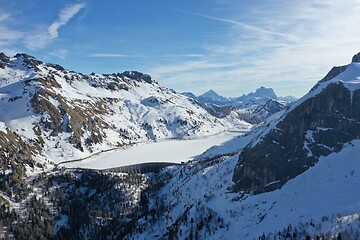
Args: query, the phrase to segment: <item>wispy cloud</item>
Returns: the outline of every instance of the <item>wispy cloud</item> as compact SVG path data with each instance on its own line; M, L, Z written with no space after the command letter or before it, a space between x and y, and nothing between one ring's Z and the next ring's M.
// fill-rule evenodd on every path
M69 52L67 49L57 49L50 51L48 54L57 58L61 59L65 59L67 56Z
M58 38L59 34L59 29L64 26L82 9L87 5L84 3L77 3L68 6L61 10L59 14L57 19L45 30L41 30L33 33L26 37L25 42L26 46L30 49L34 50L45 47L55 39Z
M340 0L325 1L313 0L303 1L299 0L293 1L263 0L262 4L241 4L234 1L218 1L221 7L212 9L211 14L193 14L201 17L228 24L215 40L202 43L205 56L200 61L180 61L162 64L149 70L158 80L180 91L191 89L196 93L205 92L210 85L224 95L236 96L253 90L261 85L271 86L281 95L291 94L300 96L307 92L332 66L346 64L350 61L352 55L360 51L360 28L356 27L360 22L360 0L350 0L345 4Z
M187 54L172 54L159 56L159 57L174 58L201 58L207 56L204 54L191 53Z
M0 33L1 31L0 37L0 41L15 40L20 38L24 35L22 34L24 33L10 29L8 27L0 25Z
M53 39L57 38L59 34L58 35L58 30L63 26L67 24L70 20L72 18L82 9L85 7L85 3L76 3L78 4L73 4L66 7L59 13L58 19L49 26L48 31L50 38Z
M0 46L3 49L10 46L16 41L20 39L24 36L24 33L14 30L10 27L8 26L8 22L10 22L11 16L11 14L2 12L0 12Z
M205 55L203 54L192 54L194 53L186 54L178 54L160 55L155 56L153 55L133 55L129 54L111 53L94 53L87 56L89 57L93 57L112 58L121 58L128 57L147 58L154 58L152 57L161 58L198 58L205 57Z
M115 53L93 53L95 54L90 54L89 57L98 57L113 58L131 57L134 57L134 55L121 54Z
M10 18L11 15L8 13L1 13L0 11L0 22L1 22Z
M296 37L288 34L286 34L279 32L272 31L265 29L252 25L238 21L230 19L223 18L217 17L202 14L194 13L190 13L198 16L209 19L226 23L243 28L247 30L262 34L266 34L279 36L288 38L292 39L296 39Z

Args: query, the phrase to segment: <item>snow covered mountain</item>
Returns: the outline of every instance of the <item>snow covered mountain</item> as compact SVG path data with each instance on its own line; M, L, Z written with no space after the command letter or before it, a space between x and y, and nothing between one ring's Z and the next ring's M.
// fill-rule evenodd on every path
M219 95L213 89L197 97L192 92L181 93L184 95L195 100L212 114L218 117L223 117L231 114L236 115L247 122L254 124L257 124L266 120L270 116L275 113L282 110L293 102L295 98L290 96L283 99L277 97L272 88L259 87L256 91L237 98L227 98Z
M67 70L58 65L44 63L27 54L18 54L12 58L1 53L0 58L0 121L0 132L15 134L36 150L35 152L49 160L57 162L85 157L92 153L139 142L148 141L155 141L159 139L186 138L193 138L211 135L225 130L237 124L246 124L241 120L229 115L219 118L210 114L196 102L167 88L161 86L148 75L133 71L114 74L94 74L86 75Z
M262 86L259 88L255 90L257 91L253 92L252 92L246 95L244 94L243 96L233 99L236 102L238 102L246 104L246 102L257 101L265 101L270 98L276 100L278 99L277 95L275 93L272 88L267 88Z
M266 123L256 126L250 133L238 132L239 136L219 146L214 146L190 162L167 168L159 173L138 174L78 169L54 169L25 178L23 172L38 164L27 157L41 153L51 141L57 141L62 134L69 134L59 144L71 140L77 125L71 122L73 118L80 119L85 113L74 116L69 109L78 107L76 112L91 111L93 124L106 124L115 117L106 112L116 111L121 100L95 105L106 93L109 98L115 98L115 92L148 108L163 105L159 114L171 112L167 107L170 102L160 103L169 97L189 107L196 106L196 116L200 112L214 121L204 122L206 126L220 122L226 126L234 124L227 116L215 117L216 109L205 110L199 102L160 87L146 75L134 72L125 72L119 76L85 75L64 70L56 70L61 66L44 64L28 56L9 58L0 55L0 65L3 76L13 76L2 79L0 111L7 110L11 115L1 115L0 138L1 154L0 191L0 233L11 234L19 239L43 238L65 239L69 238L84 239L114 238L119 239L360 239L360 193L358 189L360 182L360 58L359 53L348 66L337 67L315 85L310 92L293 104L267 118ZM84 120L78 130L84 152L97 145L108 146L109 131L102 137L103 142L86 145L87 130L93 125ZM126 84L128 90L118 87L116 91L107 89L111 82ZM53 105L60 113L60 124L56 122L54 111ZM28 129L32 129L39 139L31 139L32 135L27 136ZM27 118L33 119L29 126L17 120ZM268 98L268 109L277 108ZM134 111L127 116L138 116L141 110ZM10 111L12 106L24 111ZM31 105L35 100L40 110ZM23 101L24 106L11 104ZM68 97L64 101L60 92ZM95 136L102 135L102 128ZM69 75L69 80L60 74ZM29 63L36 67L27 68Z
M229 99L222 96L218 94L213 90L210 90L205 93L197 97L198 100L205 103L210 103L219 105L223 105L229 102Z
M282 186L289 180L304 172L317 163L320 157L325 157L335 152L340 152L344 145L360 138L360 112L359 108L360 100L360 66L359 62L354 62L343 67L343 71L331 79L324 78L306 95L290 107L278 120L274 120L259 138L252 141L242 152L233 177L236 191L254 192L261 192L276 189Z
M360 180L358 170L360 166L359 158L360 126L360 62L354 61L344 67L330 78L324 78L306 95L287 109L275 114L265 123L246 135L237 138L221 146L211 148L191 163L178 169L171 169L166 172L167 184L161 189L157 198L150 203L150 208L156 208L158 203L163 207L155 222L148 222L144 219L138 221L137 226L139 230L131 235L138 239L145 239L149 236L156 238L205 239L359 239L360 233L359 222L360 218L359 195L358 187Z

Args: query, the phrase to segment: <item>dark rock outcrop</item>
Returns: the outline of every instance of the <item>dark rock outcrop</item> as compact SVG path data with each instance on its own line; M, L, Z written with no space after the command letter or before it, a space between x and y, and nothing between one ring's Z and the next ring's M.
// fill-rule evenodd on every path
M144 81L145 82L150 84L153 83L151 76L147 74L141 73L137 71L126 71L117 75L120 77L126 77L133 80L140 82Z
M343 72L347 69L348 65L344 65L346 66L336 66L331 69L326 75L326 76L319 81L310 91L312 91L316 89L321 83L326 82L334 78Z
M43 64L43 62L30 55L23 53L19 53L14 56L16 58L22 58L24 63L26 64L28 68L34 68L35 70L39 70L37 66Z
M0 56L0 68L4 69L6 65L10 62L10 58L3 53L1 51Z
M360 53L356 54L353 56L351 63L352 61L352 63L356 62L360 62Z
M320 156L326 156L333 152L341 150L343 144L351 141L355 139L360 139L360 90L355 90L352 94L341 82L329 84L320 94L306 100L286 115L281 121L277 123L276 127L263 137L261 141L255 145L251 143L245 148L241 154L233 175L234 187L234 191L241 191L259 193L273 190L281 187L289 180L302 173L317 162Z

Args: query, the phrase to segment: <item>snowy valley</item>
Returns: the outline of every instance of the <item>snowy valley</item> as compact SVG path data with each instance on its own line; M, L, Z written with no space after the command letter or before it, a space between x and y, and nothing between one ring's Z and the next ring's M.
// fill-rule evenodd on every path
M114 74L82 74L67 70L58 65L44 63L26 54L18 54L12 58L0 53L0 205L0 238L13 237L19 239L210 239L360 239L360 195L358 188L360 181L360 55L355 55L351 64L334 68L303 97L292 104L292 98L283 99L276 96L272 89L261 87L256 92L233 99L223 97L212 91L198 97L190 93L181 94L160 85L148 75L133 71ZM169 162L173 165L153 172L118 172L114 168L151 162L160 163Z

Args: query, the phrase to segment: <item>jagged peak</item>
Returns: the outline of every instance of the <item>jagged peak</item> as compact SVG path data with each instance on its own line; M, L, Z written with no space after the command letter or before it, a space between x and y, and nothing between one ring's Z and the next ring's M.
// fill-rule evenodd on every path
M118 75L116 76L123 77L121 78L126 77L130 79L135 80L139 82L141 82L143 81L150 84L154 82L153 81L150 75L146 74L136 71L125 71L121 73L116 74Z
M0 60L3 61L9 61L10 60L10 56L9 58L5 53L1 52L0 53Z
M38 69L36 68L40 65L44 63L33 56L29 55L25 53L17 53L13 58L22 59L23 62L31 68Z
M10 59L9 57L2 52L0 54L0 68L5 68L6 64L9 63Z
M350 64L345 65L341 66L336 66L332 67L330 71L319 81L317 83L310 91L311 92L313 91L322 83L329 81L333 79L342 73L345 72L351 63L356 63L360 63L360 52L353 56Z
M353 56L351 63L352 61L352 63L359 62L360 62L360 52L356 54Z
M212 89L209 90L198 97L213 98L224 98L224 99L226 98L220 95L215 91Z
M219 95L212 89L209 90L202 95L209 94L215 94Z
M255 94L263 94L272 95L276 95L272 88L267 88L263 86L259 87L261 88L256 89Z
M278 99L277 95L275 93L272 88L267 88L262 86L259 88L255 90L257 91L253 92L252 92L239 98L239 99L252 98L263 98L261 99L267 98Z

